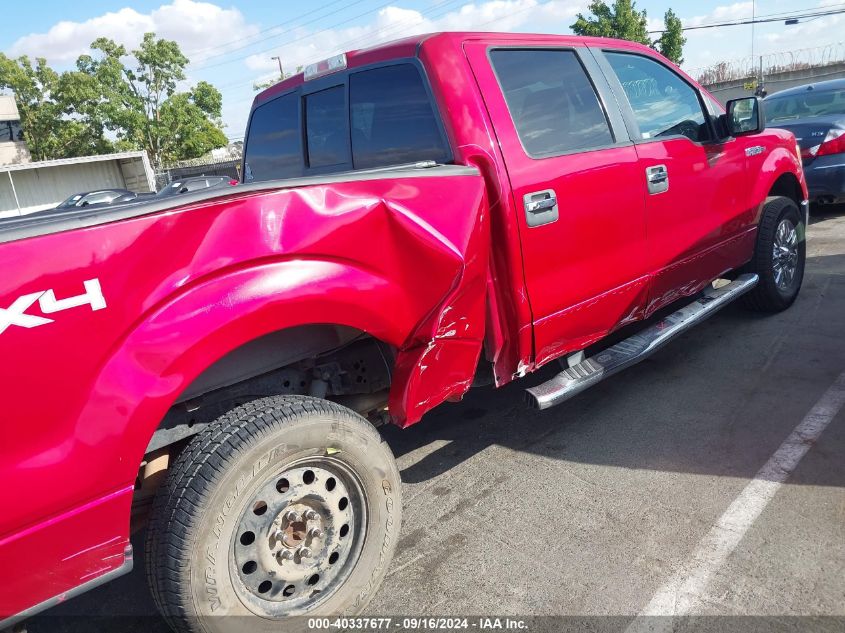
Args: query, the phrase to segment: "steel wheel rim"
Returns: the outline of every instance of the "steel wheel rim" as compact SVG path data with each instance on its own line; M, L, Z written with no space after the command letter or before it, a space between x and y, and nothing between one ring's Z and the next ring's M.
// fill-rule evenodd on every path
M787 290L795 278L798 262L798 240L796 226L788 219L784 218L777 226L773 247L773 261L772 265L775 284L779 290Z
M310 611L335 593L344 583L358 562L363 547L367 522L367 511L362 483L351 469L338 460L330 457L302 458L282 468L251 494L242 511L230 546L229 567L232 584L240 600L253 612L264 617L280 617Z

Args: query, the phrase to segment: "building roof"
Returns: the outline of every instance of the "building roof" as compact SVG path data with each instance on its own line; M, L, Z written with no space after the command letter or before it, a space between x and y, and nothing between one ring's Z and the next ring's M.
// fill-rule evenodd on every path
M99 155L68 158L15 164L0 165L0 173L5 172L26 170L55 167L59 166L124 159L137 158L145 156L145 151L129 151Z
M8 120L16 121L20 119L14 96L10 95L0 95L0 121L10 121Z

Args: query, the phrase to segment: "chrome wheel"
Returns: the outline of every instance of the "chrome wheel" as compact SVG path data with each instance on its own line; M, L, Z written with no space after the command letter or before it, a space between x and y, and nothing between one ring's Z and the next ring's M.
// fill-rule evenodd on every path
M243 511L230 549L230 573L235 590L243 604L258 615L277 617L309 611L339 588L354 568L363 547L366 522L366 508L362 486L353 472L340 461L329 457L301 459L287 467L255 491Z
M773 255L772 262L775 284L779 290L786 290L792 283L795 277L799 257L797 229L791 220L784 218L777 227L773 244Z

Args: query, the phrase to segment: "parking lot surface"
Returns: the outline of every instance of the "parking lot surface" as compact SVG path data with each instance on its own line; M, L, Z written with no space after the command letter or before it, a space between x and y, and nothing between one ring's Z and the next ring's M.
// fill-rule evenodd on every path
M410 430L386 429L386 435L398 459L404 484L404 517L397 553L384 584L367 612L373 615L638 615L673 580L707 570L686 612L698 615L775 616L790 630L840 630L845 620L845 408L831 414L817 440L807 440L804 453L782 485L762 484L772 494L742 530L728 526L735 542L719 561L707 560L707 539L773 455L845 372L845 216L841 211L814 217L808 232L808 261L803 291L790 311L765 317L732 305L645 361L560 406L540 413L523 405L522 388L552 374L553 367L521 384L473 390L462 403L442 406ZM91 616L133 616L98 623L99 631L166 631L167 626L152 614L156 613L144 581L141 541L136 541L136 569L129 575L69 602L30 622L30 632L88 630ZM793 616L837 616L797 619Z

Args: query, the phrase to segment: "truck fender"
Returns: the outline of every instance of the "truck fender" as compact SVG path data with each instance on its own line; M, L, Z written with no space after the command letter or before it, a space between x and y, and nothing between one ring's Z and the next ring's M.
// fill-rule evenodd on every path
M101 367L79 421L79 427L113 439L112 450L103 450L103 455L116 461L115 481L132 481L150 438L167 411L199 374L227 353L254 339L272 332L301 325L328 323L356 328L399 348L420 318L405 288L349 262L298 259L272 262L234 271L196 284L152 311L119 343Z
M755 210L754 225L759 224L763 206L768 196L772 195L773 189L777 189L780 183L791 182L789 189L793 189L796 182L799 188L799 194L802 200L807 199L808 195L802 165L795 153L781 146L777 146L766 155L760 168L760 177L754 180L754 185L750 201ZM788 189L781 193L785 194Z

